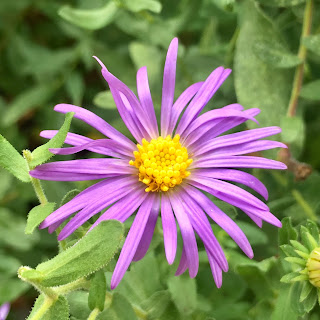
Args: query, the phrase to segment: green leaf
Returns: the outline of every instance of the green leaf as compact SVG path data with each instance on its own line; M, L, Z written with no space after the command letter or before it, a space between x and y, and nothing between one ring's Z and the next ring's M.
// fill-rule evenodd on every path
M319 55L320 53L320 34L315 34L317 35L311 35L303 38L302 41L303 45L308 49L314 52L314 53Z
M314 287L309 281L304 281L306 282L303 282L302 290L301 292L299 301L302 302L306 299Z
M129 10L133 12L138 12L143 10L147 10L151 11L155 13L160 13L162 8L162 6L160 2L156 0L121 0L122 4Z
M304 307L305 311L309 313L314 307L317 301L317 290L314 286L310 293L302 303Z
M282 250L286 255L286 256L291 257L299 257L299 255L295 252L294 248L290 245L288 245L284 244L286 245L281 245L280 247Z
M293 281L290 281L300 275L298 272L291 272L293 273L289 273L284 276L280 279L281 282L286 283L290 283Z
M112 297L112 299L111 303L108 308L98 315L97 320L136 320L137 318L133 309L129 301L122 295L118 293L114 293Z
M91 312L88 306L88 292L80 291L73 291L67 295L67 297L70 307L70 314L76 318L76 319L83 320L87 320Z
M320 100L320 79L313 81L308 83L304 85L303 86L300 93L300 96L306 99L311 100L317 101Z
M64 320L69 320L69 306L67 301L65 297L61 296L55 301L41 294L37 299L31 312L27 320L34 320L38 319L45 320L57 320L55 319Z
M197 304L197 292L195 279L192 279L186 276L180 276L178 277L173 277L168 280L168 287L170 294L171 292L172 299L175 304L180 312L185 315L189 315L195 311Z
M105 298L107 289L106 280L103 270L98 270L94 275L90 283L90 288L88 300L88 304L90 309L92 310L96 308L97 308L101 311L103 311L105 302Z
M251 245L260 245L268 243L268 238L264 231L249 223L244 222L242 221L238 221L237 223L238 225L246 235Z
M267 6L276 7L288 7L295 6L300 4L305 3L306 0L256 0L260 3Z
M288 143L295 143L300 137L304 135L304 124L302 118L298 117L284 117L281 119L281 123L280 125L282 129L281 136L282 136L282 140Z
M62 199L60 205L61 206L62 206L73 199L74 197L80 193L80 190L76 189L72 189L74 190L71 190L65 194L65 195Z
M281 68L291 68L296 66L302 63L301 59L297 56L291 53L284 48L280 43L276 43L265 41L259 41L253 45L253 50L256 55L264 62L272 67Z
M257 117L261 126L270 126L279 125L281 117L285 115L289 99L291 88L291 72L284 69L278 69L270 66L257 57L254 52L254 46L261 41L278 45L280 37L277 32L272 23L265 17L252 0L239 2L240 8L239 16L240 18L240 31L237 42L234 63L234 72L236 93L240 104L247 108L258 107L263 112ZM254 122L247 122L250 127L255 126Z
M66 82L65 85L66 90L72 100L72 103L76 105L81 105L81 104L85 89L85 85L82 77L80 73L75 71L71 73Z
M24 182L30 182L30 176L29 176L27 164L25 160L11 144L1 135L0 136L0 166L7 170L20 180Z
M123 226L120 222L113 220L103 221L74 245L65 251L62 252L52 259L41 264L36 267L36 271L40 272L41 276L36 280L44 286L48 287L66 284L88 275L100 269L110 261L117 250L123 236Z
M40 146L33 151L31 155L32 159L29 163L29 167L33 168L47 161L52 157L55 155L49 151L49 148L60 148L63 144L65 140L70 127L70 126L74 113L71 112L66 114L64 123L63 124L56 135L46 143L44 145Z
M50 202L43 205L42 204L35 207L28 213L28 217L26 226L25 231L26 234L32 234L35 228L40 225L40 224L47 216L53 212L55 205L55 203L50 203Z
M317 242L319 242L319 229L317 225L314 221L310 220L307 220L306 225L305 225L307 229L308 229L310 234L316 241Z
M283 228L279 229L278 239L279 245L286 244L288 244L290 240L297 240L298 236L298 234L295 228L293 228L291 220L291 217L287 217L282 220L282 227Z
M293 311L291 307L290 286L284 285L282 285L280 290L276 301L274 310L271 317L271 320L282 320L287 319L294 320L298 318L298 314L297 314Z
M96 9L92 9L88 10L71 8L70 6L65 6L61 7L58 13L62 18L71 23L77 26L81 27L85 29L94 30L100 29L104 27L113 22L114 19L118 10L117 4L113 1L109 1L104 7Z
M45 84L38 85L24 91L15 98L12 103L8 105L4 114L2 118L2 122L5 127L9 127L16 122L28 112L39 107L40 106L50 99L54 92L56 84L54 83L43 83Z
M103 91L101 92L100 92L95 96L93 101L95 105L104 109L111 109L116 110L116 105L112 96L111 91Z
M165 312L171 300L170 299L170 293L166 290L162 290L164 291L159 291L154 293L151 297L146 300L142 302L141 307L145 310L148 315L148 319L157 319L162 316Z
M308 248L310 252L314 249L315 245L315 239L311 239L310 236L309 230L304 226L301 226L300 229L301 240L304 246Z
M290 298L291 306L292 311L300 315L303 315L305 312L302 302L301 304L299 301L302 289L302 283L300 282L295 282L295 283L291 285L289 293Z

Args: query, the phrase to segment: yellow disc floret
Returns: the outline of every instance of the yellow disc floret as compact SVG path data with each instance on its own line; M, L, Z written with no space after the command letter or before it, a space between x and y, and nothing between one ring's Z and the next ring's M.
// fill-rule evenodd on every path
M188 177L190 173L187 169L193 161L189 159L187 149L180 144L180 135L175 135L173 140L169 134L166 138L160 137L156 139L152 139L150 142L145 139L142 140L142 145L137 144L138 151L134 151L135 160L131 160L128 164L135 166L139 171L139 181L140 181L147 185L146 192L167 191L177 185L181 184L184 178Z

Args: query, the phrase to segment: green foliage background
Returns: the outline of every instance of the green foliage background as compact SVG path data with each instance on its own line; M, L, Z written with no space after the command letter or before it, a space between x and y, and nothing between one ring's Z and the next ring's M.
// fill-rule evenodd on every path
M179 36L176 97L191 83L204 80L213 69L221 65L232 68L233 72L208 105L209 110L239 101L245 108L257 107L262 110L258 118L261 126L280 125L284 131L278 139L290 145L290 153L267 152L266 157L279 158L290 165L287 173L253 170L254 174L265 183L270 193L268 204L272 212L279 218L291 217L294 225L304 224L307 218L319 223L320 209L319 185L320 153L320 0L313 0L311 35L301 38L306 0L124 0L46 0L0 0L0 132L6 139L0 138L0 164L9 170L0 169L0 305L8 300L13 304L8 319L26 319L38 294L33 288L16 277L20 265L34 267L58 254L56 234L49 235L46 230L40 231L29 225L25 234L27 213L39 203L24 171L23 164L10 145L20 152L24 149L33 150L46 141L38 136L41 130L61 128L64 120L62 115L53 111L53 105L63 102L76 104L89 109L129 136L129 132L123 124L93 55L98 56L113 74L135 90L135 73L139 67L147 65L154 104L159 115L160 109L163 65L167 48L173 37ZM134 263L121 284L109 297L108 306L96 319L215 319L219 320L264 319L320 319L319 307L297 310L291 309L291 285L280 283L280 279L288 270L288 263L284 261L277 241L278 229L265 224L261 230L244 217L243 213L218 202L227 213L234 218L245 232L254 248L255 256L253 260L246 258L227 235L213 224L214 230L227 255L231 270L224 275L222 288L218 290L214 284L204 250L200 246L200 272L194 280L186 276L174 277L175 266L167 266L161 236L161 223L157 226L150 253L140 262ZM69 303L71 319L87 319L96 302L84 291L77 291L59 299L55 304L62 320L67 317L65 309ZM44 182L43 186L50 202L59 204L69 190L86 188L90 182ZM287 112L295 73L304 62L304 77L296 114L287 116ZM76 120L72 120L71 131L99 139L99 134ZM85 234L85 227L60 246L69 246ZM104 269L108 284L115 260ZM306 60L302 59L298 52L302 44L307 50ZM94 296L101 297L101 288L97 284L97 293L88 293ZM52 312L42 319L53 319L58 313ZM90 155L82 151L81 158ZM97 272L93 277L102 277Z

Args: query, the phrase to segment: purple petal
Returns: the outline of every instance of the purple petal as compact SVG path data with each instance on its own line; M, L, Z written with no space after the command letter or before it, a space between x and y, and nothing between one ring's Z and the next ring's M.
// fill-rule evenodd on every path
M219 67L213 71L206 80L189 105L186 110L181 119L176 131L181 136L188 126L201 111L206 104L207 104L214 94L218 89L226 78L227 78L231 71L230 69L226 69L226 71L223 67Z
M111 207L104 212L91 227L89 231L93 229L96 226L102 221L107 220L117 220L123 223L128 219L141 204L145 199L149 193L146 193L143 186L143 188L139 188L134 191L127 196L121 199Z
M198 160L193 163L190 168L228 168L232 167L237 168L252 168L273 169L284 170L288 168L284 163L277 161L260 157L252 156L222 156L218 158Z
M205 245L205 248L208 258L210 266L215 283L218 289L219 288L222 286L222 270L215 259L213 255L207 247Z
M261 181L252 175L248 173L242 171L230 169L198 169L193 171L192 176L201 176L203 177L219 179L231 181L245 185L249 187L257 192L261 195L267 200L268 198L268 190Z
M113 189L111 191L104 189L101 190L101 192L96 194L87 205L70 220L62 230L59 235L58 238L59 241L63 240L73 233L77 229L87 221L93 216L112 204L126 196L132 192L134 193L138 189L142 189L135 185L130 186L125 186L121 188ZM109 192L106 194L107 190Z
M210 151L200 156L204 159L207 158L212 158L224 156L237 155L243 155L255 152L272 149L275 148L287 148L287 146L283 143L277 141L263 140L256 140L258 141L253 141L237 145L228 146L210 150Z
M174 97L175 85L176 69L176 65L178 49L178 39L174 38L171 42L169 46L166 58L164 70L163 81L162 93L161 114L161 136L165 137L170 133L168 130L170 124L171 118L171 113Z
M103 147L104 153L108 152L109 157L110 156L123 158L127 159L128 157L131 158L133 157L133 152L128 152L126 148L123 148L123 146L115 141L114 141L110 139L100 139L96 140L92 140L91 142L74 147L62 148L53 148L49 149L49 151L55 154L64 155L68 155L80 152L80 151L87 150L97 149L97 147Z
M259 227L262 228L263 222L263 220L262 219L257 217L254 215L247 212L245 212L250 219Z
M71 200L56 210L47 217L40 225L40 229L45 228L58 222L63 221L75 212L84 208L95 196L105 192L105 190L111 187L111 186L116 189L121 188L125 186L130 186L136 182L136 177L119 177L101 181L91 186L80 193L75 197Z
M5 303L1 305L0 308L0 320L4 320L6 319L8 314L10 310L10 305L9 303Z
M207 145L195 150L195 154L196 156L218 148L237 145L253 141L273 135L281 132L281 128L277 127L264 127L266 128L261 128L243 131L222 136L208 141Z
M149 216L155 201L158 201L158 197L154 194L148 194L148 196L142 204L133 222L126 239L122 249L114 271L111 280L111 289L114 289L119 283L123 277L131 262L134 256L141 238L145 229Z
M177 228L170 201L167 195L163 194L161 197L161 215L163 231L164 245L166 257L169 264L171 265L174 261L176 255L177 247Z
M193 187L189 186L184 186L186 192L191 196L193 200L199 204L206 213L210 216L213 221L229 234L232 239L236 242L241 249L249 258L253 258L253 252L250 244L246 236L243 232L231 218L227 215L219 208L208 198L200 191Z
M36 171L36 169L34 170L29 172L32 177L42 180L55 181L78 181L97 180L102 179L111 178L119 176L119 174L117 173L105 174L97 174L75 173L56 172L52 171Z
M149 248L152 238L156 224L159 213L160 205L160 196L158 196L158 200L154 202L152 209L143 234L138 246L137 250L133 258L133 261L138 261L142 259L146 254Z
M239 187L224 181L219 180L211 178L201 177L193 175L188 178L191 183L197 187L202 188L206 191L209 192L218 198L229 203L236 203L238 202L243 203L247 203L251 206L258 208L262 210L268 210L268 206L260 200L248 192L244 190Z
M188 193L184 192L179 196L180 200L188 215L192 225L195 230L203 242L211 252L214 256L214 258L223 270L226 271L228 270L228 263L226 259L225 255L219 243L213 233L212 229L208 220L202 209L199 206L191 197L189 197Z
M180 228L186 254L188 262L189 272L190 277L192 278L196 276L198 271L199 265L199 260L198 253L197 244L193 228L188 216L182 208L182 204L175 194L176 193L171 193L169 196L171 204L173 209Z
M137 82L137 90L141 105L144 110L144 111L149 118L150 122L150 126L152 127L152 138L157 138L159 134L158 126L154 108L150 91L148 80L147 71L147 67L143 67L138 70L136 78Z
M62 113L75 112L74 117L80 119L99 131L106 136L117 141L125 146L129 148L129 150L134 150L135 146L133 142L102 119L93 113L87 110L73 105L67 104L59 104L54 107L55 111Z
M175 273L175 276L178 276L182 274L187 270L188 266L188 262L186 254L185 246L183 246L182 252L180 260L179 265Z

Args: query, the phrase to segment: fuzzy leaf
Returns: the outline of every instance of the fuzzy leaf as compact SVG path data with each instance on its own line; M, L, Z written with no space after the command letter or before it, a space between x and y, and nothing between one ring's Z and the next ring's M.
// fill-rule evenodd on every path
M30 176L29 176L27 164L25 160L11 144L1 135L0 136L0 166L7 170L20 180L24 182L30 182Z
M56 257L37 266L36 270L41 274L37 280L41 285L50 287L51 286L63 285L88 275L98 270L107 264L112 258L119 246L123 235L123 226L120 222L113 220L109 220L101 223L81 239L73 246L57 255Z
M69 320L69 306L67 301L65 297L61 296L55 301L51 301L42 294L37 298L31 313L27 319L28 320L34 320L38 319L45 320L57 320L55 319L64 320ZM43 308L46 308L46 310L43 314Z
M320 81L319 79L308 83L304 85L303 86L300 93L300 96L306 99L310 100L319 101L320 99Z
M32 234L35 228L40 225L40 224L47 216L53 212L55 205L55 203L50 203L50 202L43 205L39 205L33 208L28 214L27 222L25 230L26 235L27 234Z
M283 46L278 43L274 43L266 41L259 41L253 45L253 50L256 55L264 62L272 67L281 68L292 68L298 66L302 62L300 58L286 50Z
M103 270L98 270L94 275L90 283L90 288L88 300L88 304L90 309L92 310L96 308L97 308L101 311L103 311L104 307L106 293L107 289L106 280Z
M52 157L55 155L49 151L49 148L60 148L63 144L65 140L70 127L70 126L74 113L71 112L66 114L64 123L63 124L56 135L46 143L45 144L40 146L33 151L31 155L33 159L29 162L29 166L33 168L47 161Z
M302 43L303 43L305 47L314 52L314 53L319 55L320 53L320 34L315 34L317 35L312 35L305 37L302 39Z
M283 69L279 69L272 67L264 62L254 54L254 46L261 41L276 44L280 41L280 37L273 25L263 14L255 4L252 0L240 2L240 33L237 41L234 65L235 88L239 103L247 108L258 107L262 111L258 118L260 126L279 125L281 117L285 115L289 99L291 88L290 71ZM248 122L249 127L256 125Z
M170 302L170 295L168 291L164 290L163 291L159 291L154 293L150 298L142 302L141 307L146 311L148 315L148 319L157 319L162 316L162 315L166 310Z
M118 8L114 1L110 1L102 8L86 10L82 9L76 9L66 5L66 6L61 7L58 13L62 18L71 23L77 26L81 27L85 29L94 30L100 29L104 27L113 22L113 21L118 10Z

